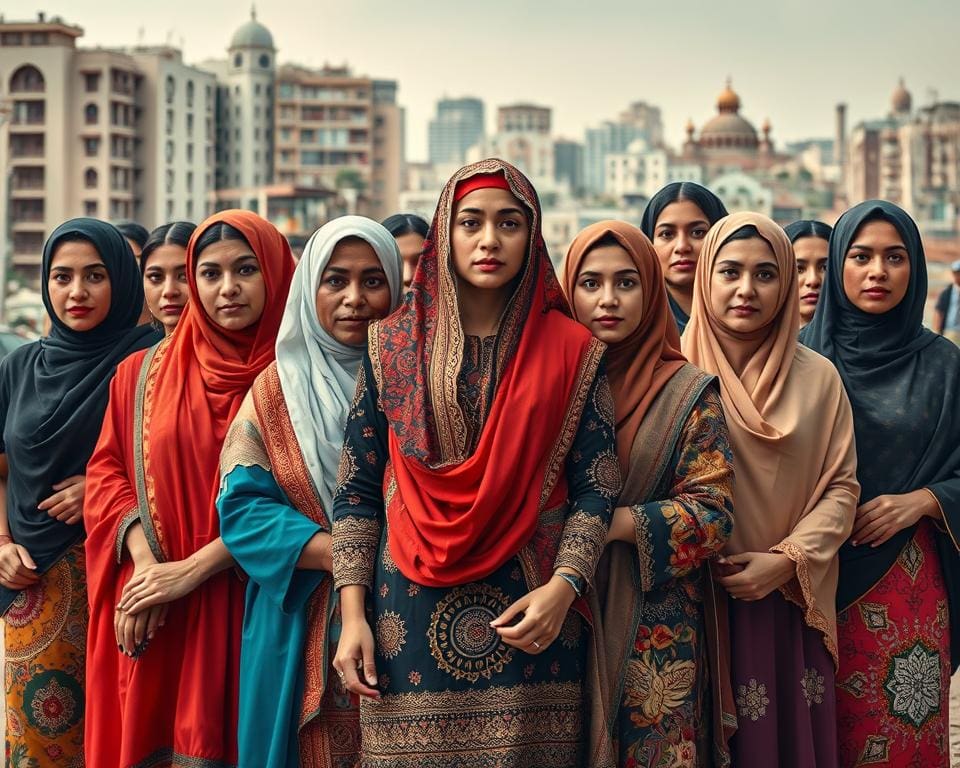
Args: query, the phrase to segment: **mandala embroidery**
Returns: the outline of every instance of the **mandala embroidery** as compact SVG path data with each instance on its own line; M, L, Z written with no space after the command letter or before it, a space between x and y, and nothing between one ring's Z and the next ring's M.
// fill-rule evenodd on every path
M28 683L24 690L24 707L28 720L39 732L48 737L54 738L64 733L79 721L83 707L83 694L76 682L63 672L54 670L39 675Z
M596 456L587 472L587 475L599 493L608 498L616 498L620 493L622 482L619 464L616 455L613 451L607 450Z
M406 642L407 630L405 622L396 612L386 611L377 619L376 629L377 652L386 658L394 658L400 653Z
M766 708L770 701L765 684L759 682L752 677L746 685L740 685L736 697L737 710L741 717L748 717L755 722L766 715Z
M495 674L500 673L513 657L513 650L502 642L497 632L490 626L490 622L502 613L510 604L510 599L499 589L486 584L476 583L453 589L438 602L432 615L427 634L432 656L436 659L439 669L459 679L475 682L481 677L489 680Z
M914 646L897 655L892 657L884 687L887 693L888 704L891 714L916 728L920 728L930 717L939 712L941 684L941 674L940 659L938 653L917 642Z
M801 680L801 686L804 698L809 708L816 704L822 704L825 691L825 680L823 675L818 672L816 668L809 668L804 670L804 674Z

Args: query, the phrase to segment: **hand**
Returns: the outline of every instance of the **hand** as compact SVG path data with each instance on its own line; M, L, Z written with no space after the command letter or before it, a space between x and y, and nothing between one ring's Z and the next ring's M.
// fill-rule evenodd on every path
M377 685L377 677L374 659L374 640L371 628L365 617L351 620L344 619L341 628L341 635L333 662L333 666L347 689L363 697L380 700L380 691L373 687ZM363 673L362 678L359 673L361 669Z
M725 574L730 572L729 566L741 566L740 571L727 575L721 576L718 580L733 598L751 601L760 600L787 582L796 575L796 567L793 561L784 554L763 552L747 552L735 555L721 556L717 561Z
M152 563L142 567L136 566L132 577L123 588L117 609L129 615L135 615L149 608L174 601L192 592L202 581L198 575L198 569L192 557L186 560L163 563Z
M510 605L491 625L499 634L504 643L533 655L541 653L555 640L559 633L567 613L576 596L572 586L556 574L545 585L533 590ZM521 614L522 618L514 625L509 624Z
M0 546L0 584L9 589L22 590L38 582L40 577L36 574L36 565L26 548L11 541Z
M855 546L869 544L873 547L880 546L898 532L915 524L924 516L938 517L940 513L939 506L931 493L922 489L905 494L880 495L857 508L851 542Z
M157 629L165 624L169 604L164 603L147 609L135 615L129 614L117 609L115 613L115 633L118 645L118 650L130 657L137 658L146 650L147 645L153 638Z
M57 492L42 501L38 504L38 509L47 511L50 516L69 525L77 524L82 520L85 485L85 475L75 475L51 486Z

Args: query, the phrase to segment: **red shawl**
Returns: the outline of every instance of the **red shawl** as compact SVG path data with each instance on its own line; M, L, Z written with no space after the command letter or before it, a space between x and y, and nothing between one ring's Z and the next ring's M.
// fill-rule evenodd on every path
M444 188L407 301L394 315L371 326L369 347L382 405L390 425L389 454L398 493L386 494L390 552L402 573L419 584L443 587L470 582L488 575L521 550L534 534L541 510L562 504L568 494L561 466L573 435L564 434L582 379L597 362L591 333L569 318L569 308L561 292L542 237L539 201L529 181L508 163L491 159L462 168ZM456 280L451 261L450 231L458 183L475 175L502 173L512 193L529 213L531 235L526 262L499 328L495 354L493 394L484 405L484 421L478 443L470 455L464 416L457 400L457 381L463 359L464 335L459 316Z
M185 559L220 535L215 501L218 490L220 449L227 430L254 378L274 359L274 344L294 266L288 243L272 225L249 211L226 211L209 218L196 231L188 247L187 264L191 301L175 333L159 347L147 371L141 372L144 354L137 354L121 364L111 387L111 398L98 445L88 465L85 510L90 623L87 672L86 751L100 765L131 765L178 756L235 764L238 680L244 586L231 568L216 575L184 599L171 603L167 620L141 658L135 661L119 655L113 633L114 606L133 569L121 542L132 512L139 518L156 557L165 562ZM258 258L266 287L266 302L260 322L242 332L229 332L212 322L199 304L195 275L195 244L202 233L219 221L240 230Z

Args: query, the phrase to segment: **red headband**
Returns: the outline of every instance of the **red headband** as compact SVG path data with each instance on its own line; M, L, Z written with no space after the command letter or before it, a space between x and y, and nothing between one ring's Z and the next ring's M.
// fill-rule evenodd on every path
M478 174L458 182L454 194L454 202L458 202L470 193L479 189L492 188L501 189L512 192L506 179L502 172Z

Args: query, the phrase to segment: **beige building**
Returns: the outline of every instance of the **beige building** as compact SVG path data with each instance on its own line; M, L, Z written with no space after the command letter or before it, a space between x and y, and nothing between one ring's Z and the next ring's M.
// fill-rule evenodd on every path
M313 69L287 64L277 70L275 181L280 184L361 190L369 198L372 217L382 218L396 211L400 189L402 158L402 113L396 102L396 83L353 75L348 68Z
M8 257L8 275L34 285L38 279L43 242L60 222L75 216L90 216L110 220L133 219L149 227L177 218L196 219L206 215L213 182L213 76L182 63L180 52L168 47L121 50L76 48L84 30L55 18L48 20L41 14L35 22L0 22L0 101L8 115L0 138L0 168L8 169L0 202L0 220L7 222L10 235L2 250Z

